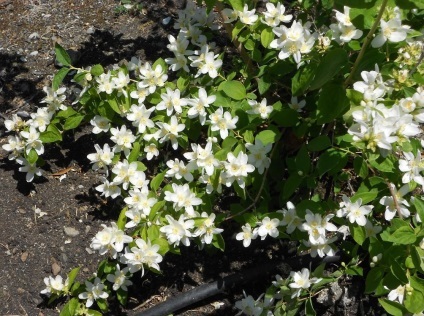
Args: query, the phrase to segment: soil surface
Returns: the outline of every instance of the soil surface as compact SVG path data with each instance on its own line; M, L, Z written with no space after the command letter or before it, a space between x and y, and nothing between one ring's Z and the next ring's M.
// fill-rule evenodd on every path
M101 258L90 250L89 243L102 225L117 218L119 210L117 206L109 204L97 195L93 187L100 182L98 174L90 170L87 154L94 152L93 144L95 139L85 127L67 136L61 146L49 146L43 157L46 161L44 176L31 183L25 182L25 175L19 172L16 163L8 160L6 152L0 148L0 315L57 315L61 304L49 308L39 292L44 288L43 277L60 274L64 277L73 267L81 266L79 280L92 276ZM36 110L44 96L43 86L50 86L53 75L57 70L53 49L56 42L70 51L74 65L80 67L100 63L107 66L135 56L150 61L160 56L166 56L167 34L174 31L171 23L164 26L163 19L175 16L183 1L171 0L140 1L145 6L142 11L117 14L113 12L120 1L108 0L0 0L0 141L0 145L6 142L7 135L4 131L3 120L18 112L23 117ZM134 315L171 297L203 284L249 267L260 267L271 259L282 260L276 253L287 253L286 245L278 243L261 244L253 254L242 247L241 243L234 240L234 236L227 235L227 252L209 254L194 247L182 249L182 256L169 255L161 265L162 275L149 275L133 279L135 285L130 288L130 299L125 309L112 303L111 315ZM345 280L338 299L322 305L322 314L337 315L374 314L367 299L361 300L359 289L363 280ZM233 308L235 300L241 297L243 288L237 288L180 311L180 315L233 315L237 313ZM272 278L268 277L244 286L246 292L255 296L264 291ZM66 178L61 180L51 174L66 169ZM47 214L41 217L34 212L35 206Z

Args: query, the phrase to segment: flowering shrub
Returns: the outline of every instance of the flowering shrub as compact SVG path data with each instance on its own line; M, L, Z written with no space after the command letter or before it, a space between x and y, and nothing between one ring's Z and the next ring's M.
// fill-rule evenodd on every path
M235 305L245 315L292 315L304 307L307 315L315 315L312 298L325 286L343 276L359 275L365 277L365 294L377 296L383 308L392 315L417 314L424 312L424 202L421 196L424 183L420 124L424 122L423 36L420 30L424 6L420 0L404 2L357 0L298 1L287 7L277 0L264 4L246 0L207 0L205 6L197 6L189 1L173 25L179 34L168 35L171 57L150 63L135 59L105 70L100 64L84 69L74 67L64 48L56 46L57 59L64 66L55 76L51 87L45 89L47 107L39 108L26 122L15 116L5 124L11 134L3 148L10 152L9 159L16 160L29 181L40 175L45 144L62 141L62 133L89 122L93 133L110 135L106 144L93 144L95 152L87 156L94 169L105 176L96 189L104 197L123 200L125 204L117 221L103 227L93 238L90 247L107 257L99 266L96 276L82 284L74 282L78 269L72 271L63 285L62 277L44 279L47 287L42 293L54 298L68 295L72 297L62 311L63 315L99 314L92 307L107 312L107 298L115 296L122 304L126 303L128 286L138 282L129 280L134 272L158 271L165 256L193 243L200 248L215 247L224 251L223 222L234 221L240 226L235 238L245 247L251 247L254 239L280 238L297 241L299 252L321 257L332 256L340 250L348 260L331 273L325 273L323 264L314 271L303 268L285 277L278 276L263 296L256 300L247 295ZM62 80L69 75L81 86L81 93L72 105L66 102ZM227 209L216 210L218 197L234 191L239 200ZM226 32L234 46L230 49L213 41L220 32Z

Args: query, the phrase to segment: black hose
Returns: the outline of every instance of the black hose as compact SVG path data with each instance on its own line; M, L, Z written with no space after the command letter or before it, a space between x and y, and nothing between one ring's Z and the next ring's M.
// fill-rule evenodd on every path
M309 254L308 254L286 260L285 262L272 262L246 270L241 273L237 273L217 280L211 283L201 285L193 289L174 297L172 297L161 303L147 310L132 315L135 316L166 316L193 304L205 299L224 292L236 286L239 286L256 279L272 273L284 264L288 264L290 266L296 266L298 270L301 267L306 267L310 264L314 266L323 263L340 262L340 256L334 256L322 258L311 258Z

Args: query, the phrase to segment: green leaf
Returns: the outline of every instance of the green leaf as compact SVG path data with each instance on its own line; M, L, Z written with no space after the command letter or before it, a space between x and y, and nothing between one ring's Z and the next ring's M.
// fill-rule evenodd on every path
M260 77L258 81L258 88L260 95L262 95L266 93L268 91L272 84L267 75L263 75L265 76Z
M419 314L423 312L424 308L424 295L423 293L419 291L414 289L410 294L405 295L405 299L404 304L406 308L410 313Z
M69 68L63 67L65 68L61 68L55 75L52 82L52 88L55 92L57 90L64 79L70 70Z
M396 302L385 299L379 298L378 300L382 307L390 314L396 316L402 316L406 314L406 311L404 307L400 304Z
M81 267L77 267L73 269L68 273L68 291L71 288L79 272L80 268Z
M102 316L104 315L100 312L92 309L88 309L88 311L87 316Z
M119 288L117 292L116 291L118 301L119 301L121 305L125 306L127 302L128 298L128 292L123 290L124 289Z
M413 263L416 269L417 269L422 273L424 273L424 260L420 259L423 257L424 257L424 252L421 248L417 247L411 247L411 255Z
M104 73L104 70L102 66L103 65L97 64L95 65L91 68L90 73L94 76L99 76Z
M76 315L76 311L79 306L79 303L78 298L72 298L63 308L59 316L74 316Z
M351 199L353 203L359 199L362 199L362 204L366 204L370 202L375 200L375 199L378 195L378 190L374 189L373 189L368 192L357 192Z
M316 70L318 66L317 65L316 63L310 63L304 67L299 70L298 71L292 79L292 92L293 96L299 96L305 93L306 91L309 87L310 83L315 75Z
M319 176L321 176L327 172L329 172L333 170L337 170L341 166L342 169L344 167L340 165L343 164L347 156L344 152L339 151L335 149L330 148L321 155L320 156L317 165Z
M304 144L298 152L295 159L296 166L298 170L298 171L302 171L305 174L309 173L311 166L311 160L308 152L305 145Z
M246 90L244 86L241 82L233 80L229 81L225 81L220 84L219 89L222 89L226 95L230 97L235 100L241 100L245 98L246 96Z
M102 312L104 312L108 311L108 305L106 300L104 299L98 298L96 301L97 305Z
M343 84L335 84L331 83L324 86L321 91L318 101L317 108L317 123L320 124L328 123L339 117L348 110L349 105L349 101L346 95L346 92L342 85Z
M150 240L154 240L158 238L159 238L160 234L159 227L156 225L151 225L147 230L147 235Z
M230 3L234 10L241 11L243 11L243 0L229 0Z
M221 234L216 234L214 235L213 236L212 245L218 249L222 251L226 250L225 249L225 242Z
M128 211L128 207L126 205L121 211L117 221L117 225L120 230L125 230L125 226L127 222L126 212Z
M328 136L322 135L319 136L309 141L307 145L308 150L313 152L314 151L321 151L331 146L331 141Z
M64 48L57 43L55 45L55 52L57 61L63 65L64 66L70 66L71 64L71 59L69 55Z
M246 143L250 143L253 144L255 140L253 133L251 130L247 130L243 133L243 137Z
M356 156L353 163L355 172L361 177L365 179L366 178L368 177L368 167L366 163L363 158L358 156L357 158Z
M296 126L299 120L299 113L296 111L290 108L285 108L278 111L273 111L270 118L274 121L280 126L285 127L291 127Z
M316 313L313 307L312 299L310 298L306 301L305 306L305 315L308 316L315 316L316 314Z
M422 221L424 221L424 203L417 195L414 199L413 203L419 216Z
M138 160L140 153L140 143L138 142L134 142L130 154L128 158L128 162L130 163Z
M59 118L65 118L65 119L69 117L77 114L77 112L71 107L67 107L67 109L66 110L62 110L57 113L56 117Z
M162 72L165 73L168 71L168 66L164 59L160 58L158 58L154 63L152 66L152 69L155 70L158 65L160 65L162 69Z
M165 175L166 172L163 172L158 174L151 180L150 185L151 189L156 192L158 190L164 179Z
M310 85L309 89L312 90L319 89L332 79L333 79L347 63L348 62L348 58L346 50L341 48L336 48L336 49L329 51L324 57L321 61L316 71L315 72L316 74Z
M277 138L277 133L275 130L269 129L267 130L261 131L256 137L256 139L260 140L264 146L268 145L269 144L275 143L275 142Z
M416 237L414 231L411 227L407 226L403 226L403 227L398 228L394 233L390 235L388 241L394 242L394 243L407 245L415 243L416 239Z
M384 269L381 267L377 266L377 267L371 269L368 274L366 279L365 286L365 293L368 294L374 292L382 281L384 274Z
M399 263L395 260L391 260L390 263L390 269L392 273L401 284L405 284L408 283L408 279L406 275L406 270L403 266L402 268Z
M366 239L367 239L366 234L364 227L356 225L350 224L349 227L351 233L353 238L357 244L362 245Z
M32 148L29 153L28 153L26 157L27 161L31 164L35 164L37 161L39 156L38 155L36 151Z
M74 129L79 126L81 122L84 118L84 115L74 115L76 116L72 116L66 119L63 128L65 130L69 130Z
M60 141L62 141L62 136L59 130L52 124L48 126L45 132L40 133L40 137L39 139L44 143L50 143Z
M303 179L304 178L300 176L296 173L293 174L292 173L284 183L283 190L283 196L282 194L283 199L286 199L290 197L299 187Z
M268 48L269 44L272 42L274 38L274 33L273 35L272 29L268 28L265 28L261 33L261 43L263 47Z

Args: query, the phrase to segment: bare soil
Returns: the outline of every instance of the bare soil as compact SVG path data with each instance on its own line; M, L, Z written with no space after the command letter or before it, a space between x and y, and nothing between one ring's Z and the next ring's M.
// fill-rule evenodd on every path
M44 299L39 293L44 287L43 278L53 274L65 276L73 267L81 266L80 280L92 276L102 258L89 250L90 241L103 224L117 218L119 210L117 205L109 204L97 195L93 187L99 183L98 175L90 170L87 154L93 152L94 136L90 134L89 129L84 127L68 135L62 144L48 147L45 156L44 176L31 183L26 183L24 174L20 173L16 164L8 160L6 152L0 148L0 315L58 315L58 309L47 307ZM114 14L114 10L120 1L108 0L0 0L0 141L0 145L6 142L3 121L14 113L25 115L35 110L44 96L43 86L49 85L57 68L53 48L56 42L70 51L75 65L80 67L101 63L104 67L135 56L150 61L166 54L167 34L173 32L172 23L164 26L162 19L175 16L183 1L173 0L140 1L144 4L144 10L135 14ZM130 288L130 299L125 310L112 302L110 315L134 315L175 295L247 267L259 267L271 259L279 259L285 246L279 243L261 244L253 254L234 241L234 236L227 235L227 251L223 253L205 253L193 247L183 249L181 256L169 255L162 264L163 274L134 279L136 284ZM359 290L362 280L351 280L344 283L345 291L352 301L322 307L322 314L333 315L355 315L360 311L364 314L373 313L367 298L362 304ZM227 295L214 297L178 314L180 315L235 315L234 302L242 293L242 288L233 290ZM264 291L269 278L247 286L247 292L256 295ZM61 181L51 174L67 169L67 177ZM38 218L34 212L35 205L48 215ZM217 311L213 303L217 301L225 304Z

